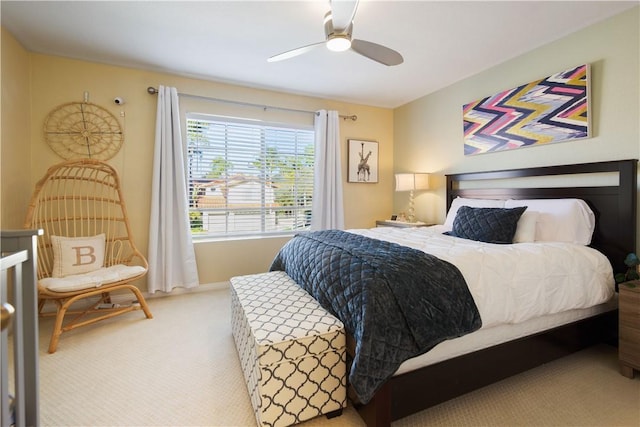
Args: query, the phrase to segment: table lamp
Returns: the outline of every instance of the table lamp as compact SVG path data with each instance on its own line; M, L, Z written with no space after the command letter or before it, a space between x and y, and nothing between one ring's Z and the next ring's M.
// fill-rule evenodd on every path
M414 206L414 190L424 190L429 188L429 175L425 173L401 173L399 174L395 174L396 184L395 191L410 191L409 200L409 206L408 210L407 221L411 223L416 222Z

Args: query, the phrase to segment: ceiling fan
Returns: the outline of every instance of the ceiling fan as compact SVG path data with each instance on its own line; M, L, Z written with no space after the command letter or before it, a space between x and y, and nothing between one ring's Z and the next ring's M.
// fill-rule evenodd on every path
M316 43L290 50L268 58L268 62L274 62L288 59L303 54L321 46L325 45L329 50L339 52L350 49L363 56L387 66L399 65L403 62L403 58L401 54L394 50L372 42L356 39L352 39L353 21L358 5L358 0L330 0L331 10L325 14L324 21L324 27L326 40L321 42Z

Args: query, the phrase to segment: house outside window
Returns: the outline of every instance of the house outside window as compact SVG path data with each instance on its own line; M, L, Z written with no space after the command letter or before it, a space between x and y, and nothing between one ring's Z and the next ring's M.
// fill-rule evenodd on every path
M273 235L283 235L310 229L311 217L314 167L314 128L293 125L269 124L257 121L189 113L186 118L187 138L187 164L190 223L193 237L249 237Z

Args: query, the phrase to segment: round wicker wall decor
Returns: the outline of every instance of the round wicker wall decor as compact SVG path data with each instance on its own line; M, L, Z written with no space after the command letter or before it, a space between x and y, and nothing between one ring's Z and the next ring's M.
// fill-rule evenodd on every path
M87 102L73 102L58 106L48 114L44 123L44 132L46 141L53 150L64 159L81 158L91 158L99 160L107 160L113 157L121 148L124 137L120 123L114 115L98 105Z

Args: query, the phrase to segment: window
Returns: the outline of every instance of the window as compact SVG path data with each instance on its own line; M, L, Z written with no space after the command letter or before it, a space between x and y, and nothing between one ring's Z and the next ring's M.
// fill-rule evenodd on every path
M188 154L188 188L191 231L194 237L215 237L272 235L285 234L310 228L314 169L314 132L312 128L268 124L233 118L188 114L186 118Z

